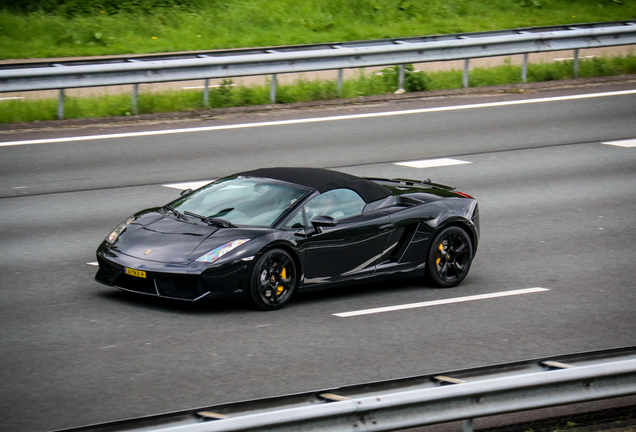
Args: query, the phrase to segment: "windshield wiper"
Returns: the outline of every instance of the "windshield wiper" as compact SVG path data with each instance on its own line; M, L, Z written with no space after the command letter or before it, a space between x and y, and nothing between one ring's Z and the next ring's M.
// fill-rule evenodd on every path
M227 215L229 213L234 210L233 206L232 208L227 208L220 211L213 215L209 216L209 218L218 218L218 217Z
M198 218L209 225L212 225L223 228L236 228L236 226L226 220L218 218L202 216L188 211L184 211L186 215Z
M166 205L161 208L165 211L168 211L174 214L177 218L178 219L187 221L188 219L187 217L175 209L167 205Z

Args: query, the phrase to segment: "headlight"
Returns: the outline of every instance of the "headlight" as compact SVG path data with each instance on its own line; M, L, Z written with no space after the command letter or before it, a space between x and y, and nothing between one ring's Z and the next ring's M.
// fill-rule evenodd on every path
M207 262L211 263L215 261L227 253L231 251L237 247L249 241L249 239L238 239L227 243L207 253L196 259L196 261L203 262Z
M106 239L106 241L112 244L128 225L134 221L134 216L129 218L123 222L114 230L110 233Z

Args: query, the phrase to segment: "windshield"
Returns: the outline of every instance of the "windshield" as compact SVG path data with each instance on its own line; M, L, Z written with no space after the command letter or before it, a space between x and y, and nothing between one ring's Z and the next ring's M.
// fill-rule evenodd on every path
M311 190L291 184L267 179L234 177L219 180L177 200L170 204L170 207L183 214L193 214L208 218L220 219L228 222L233 225L242 225L262 227L269 227L285 212L304 196L311 192Z

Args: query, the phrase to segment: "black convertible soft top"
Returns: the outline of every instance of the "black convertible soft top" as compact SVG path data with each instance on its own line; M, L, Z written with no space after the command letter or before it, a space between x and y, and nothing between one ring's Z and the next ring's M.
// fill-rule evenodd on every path
M244 176L266 178L274 179L309 187L317 190L321 193L334 189L345 188L350 189L358 193L367 204L391 195L391 191L383 186L370 180L365 179L341 172L324 169L314 168L286 167L277 167L275 168L265 168L239 173L238 176Z

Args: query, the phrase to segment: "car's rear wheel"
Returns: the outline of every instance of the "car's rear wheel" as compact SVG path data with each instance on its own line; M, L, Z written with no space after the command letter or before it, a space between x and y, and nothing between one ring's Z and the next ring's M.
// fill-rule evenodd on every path
M430 247L426 264L429 280L435 285L442 288L448 288L456 286L463 281L467 275L471 265L473 254L473 248L471 239L463 229L455 226L451 226L440 231L435 237Z
M250 296L253 303L259 310L275 310L284 306L290 299L296 289L297 281L297 277L296 266L293 259L288 252L281 249L272 249L265 252L256 262L253 272L250 285Z

